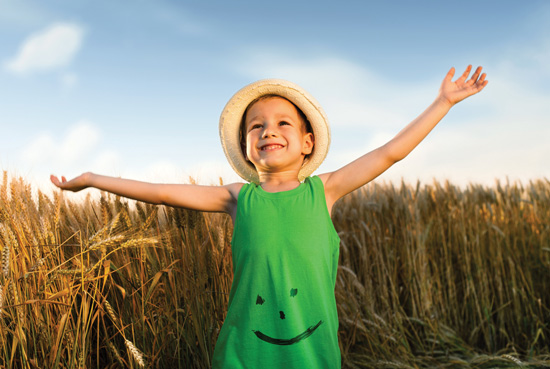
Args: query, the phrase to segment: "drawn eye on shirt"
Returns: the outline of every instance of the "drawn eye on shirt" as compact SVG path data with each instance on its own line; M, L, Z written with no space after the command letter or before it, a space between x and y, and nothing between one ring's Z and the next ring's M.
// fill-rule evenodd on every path
M317 324L309 327L301 333L291 338L286 339L278 338L271 337L265 334L258 330L253 330L254 334L260 339L268 343L278 345L290 345L295 344L306 338L310 337L314 332L323 322L321 319ZM256 305L263 305L267 302L263 297L258 294L256 300ZM298 294L298 288L291 288L289 296L291 298L295 298ZM283 310L279 311L279 319L284 320L287 318Z

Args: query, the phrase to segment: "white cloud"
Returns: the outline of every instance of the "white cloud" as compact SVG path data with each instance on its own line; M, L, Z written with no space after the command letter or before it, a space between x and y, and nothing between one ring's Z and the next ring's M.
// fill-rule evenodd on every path
M181 167L174 163L170 161L166 160L160 160L162 161L157 161L143 169L141 176L144 180L155 182L166 183L177 183L182 181L182 171Z
M550 107L545 102L550 101L550 95L530 90L528 86L521 86L521 81L513 81L510 76L500 71L491 69L493 75L490 84L482 94L470 100L460 103L409 156L382 175L379 180L399 181L402 177L408 182L414 182L418 179L425 183L430 183L433 177L441 180L449 179L453 184L464 185L473 182L492 185L495 179L527 181L531 179L546 177L550 179L550 170L547 164L547 159L550 155L548 116L550 116ZM340 146L336 158L341 164L349 162L384 143L392 137L382 127L369 138L366 144L358 149Z
M69 129L69 130L63 139L56 139L49 133L44 133L33 140L22 150L21 155L24 162L33 165L39 165L46 164L54 166L60 165L69 166L79 162L84 157L95 148L99 140L100 135L98 129L91 123L87 121L80 121Z
M36 71L53 69L66 66L70 64L81 47L84 34L83 28L79 25L66 23L56 23L41 31L28 37L21 46L16 56L5 64L6 69L15 73L22 74L28 74Z
M526 50L518 57L512 54L484 66L488 74L489 85L482 93L457 105L435 130L411 155L384 174L379 180L399 181L403 177L409 182L421 179L425 184L435 177L440 180L448 179L457 184L466 184L471 181L492 184L495 178L528 180L533 178L550 177L550 171L545 163L550 154L548 118L550 114L550 93L540 87L548 84L540 83L549 76L546 64L538 62L548 53L547 41L530 53ZM323 105L331 122L334 141L326 165L334 170L383 144L425 109L434 99L446 71L419 85L408 85L376 75L366 67L340 58L322 56L305 60L282 59L274 55L292 55L288 52L277 53L250 51L247 60L240 72L254 79L270 76L292 80L308 89ZM522 67L524 59L531 59L530 68ZM538 76L539 80L527 77Z
M51 150L56 147L55 143L50 134L45 134L40 136L35 139L28 145L23 149L22 156L25 161L32 163L39 163L52 154Z
M81 121L71 128L60 148L60 154L64 157L69 157L74 158L71 160L77 160L94 148L98 141L99 137L99 131L94 125L87 121Z
M210 161L205 161L194 164L187 169L186 175L196 180L197 183L208 185L212 184L217 185L220 177L223 179L224 183L243 182L243 179L238 176L232 169L227 161L223 159L219 161L214 160Z
M108 173L112 174L116 173L120 170L122 162L121 155L117 152L113 150L104 150L96 156L91 165L92 166L88 169L94 172L101 173Z
M218 185L220 176L225 183L242 182L243 180L232 170L227 162L217 161L205 161L197 163L177 163L166 159L156 161L149 165L143 168L132 167L120 174L124 177L157 183L189 183L191 178L196 184L209 185Z
M326 112L333 128L340 125L349 126L360 126L364 128L376 128L383 125L387 128L396 129L413 114L417 113L419 104L429 104L435 96L439 85L438 81L427 81L423 86L403 86L377 75L366 67L340 57L328 56L322 56L306 59L281 58L280 55L288 55L292 53L279 51L277 52L254 49L245 53L247 62L239 62L239 71L251 79L257 79L269 77L287 79L297 83L307 89L321 104ZM414 88L415 94L409 93Z

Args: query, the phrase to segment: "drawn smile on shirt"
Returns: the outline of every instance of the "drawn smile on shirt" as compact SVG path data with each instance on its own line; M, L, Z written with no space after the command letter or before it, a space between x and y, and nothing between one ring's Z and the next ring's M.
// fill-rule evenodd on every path
M258 330L253 330L254 334L260 339L268 343L278 345L290 345L295 344L306 338L310 337L314 332L323 322L321 319L317 324L309 327L304 331L296 336L288 339L274 338L267 335ZM258 294L256 301L256 305L262 305L266 301ZM290 290L290 295L293 299L297 294L298 290L294 288ZM279 311L279 315L280 319L286 319L285 315L283 311Z

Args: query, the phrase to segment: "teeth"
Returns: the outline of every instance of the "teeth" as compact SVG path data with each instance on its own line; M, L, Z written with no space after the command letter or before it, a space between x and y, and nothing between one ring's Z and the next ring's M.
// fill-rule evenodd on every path
M274 149L282 147L282 145L274 144L273 145L269 145L262 147L262 150L265 151Z

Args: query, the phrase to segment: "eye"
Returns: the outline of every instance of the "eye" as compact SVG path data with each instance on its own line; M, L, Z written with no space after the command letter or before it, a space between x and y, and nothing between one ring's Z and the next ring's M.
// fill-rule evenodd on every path
M290 123L286 121L281 121L280 123L279 121L279 126L290 125Z
M252 130L261 128L263 126L259 123L255 123L257 124L253 124L249 127L249 131L253 131Z

